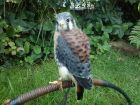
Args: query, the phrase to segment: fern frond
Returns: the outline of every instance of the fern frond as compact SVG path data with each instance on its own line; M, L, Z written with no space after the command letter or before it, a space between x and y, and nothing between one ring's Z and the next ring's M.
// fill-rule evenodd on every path
M130 33L129 39L131 44L133 44L138 48L140 48L140 19L134 27L133 27L131 32Z

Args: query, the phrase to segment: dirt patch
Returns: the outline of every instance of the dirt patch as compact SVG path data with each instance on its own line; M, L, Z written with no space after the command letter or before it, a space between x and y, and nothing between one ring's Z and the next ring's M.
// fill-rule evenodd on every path
M110 41L110 45L114 48L119 50L125 53L126 54L132 55L135 56L139 56L140 54L140 49L138 49L126 42L122 40L118 40L120 41Z

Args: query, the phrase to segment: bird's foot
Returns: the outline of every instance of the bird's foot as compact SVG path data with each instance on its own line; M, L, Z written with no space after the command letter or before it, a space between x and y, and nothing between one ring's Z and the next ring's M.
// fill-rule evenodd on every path
M5 102L1 105L5 105L8 104L11 100L10 99L7 99L3 101Z
M63 91L63 85L61 80L59 80L55 81L49 82L49 84L54 84L58 85L60 90Z

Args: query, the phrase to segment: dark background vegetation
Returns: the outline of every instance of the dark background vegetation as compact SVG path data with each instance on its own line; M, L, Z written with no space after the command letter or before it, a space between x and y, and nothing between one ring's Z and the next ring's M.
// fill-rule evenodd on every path
M122 39L126 41L131 43L138 48L140 47L140 22L138 21L140 18L140 11L139 13L140 7L139 0L101 0L97 1L93 0L90 0L93 5L95 6L94 10L85 9L80 11L74 10L70 10L69 6L70 6L69 0L66 0L66 7L63 7L63 0L5 0L1 0L0 3L0 65L7 64L32 64L37 63L53 57L53 35L55 27L55 23L54 14L64 11L70 11L74 16L77 20L78 26L89 36L92 48L94 52L91 53L91 55L104 53L104 52L109 50L110 46L109 41ZM74 3L79 0L73 0Z

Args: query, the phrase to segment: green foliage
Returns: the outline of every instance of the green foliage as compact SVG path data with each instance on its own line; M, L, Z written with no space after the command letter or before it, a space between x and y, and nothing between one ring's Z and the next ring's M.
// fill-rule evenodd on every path
M109 37L108 33L103 33L103 36L92 36L90 39L91 47L94 47L91 49L96 49L94 50L93 50L92 54L94 54L96 52L96 53L101 54L107 51L109 51L110 47L109 42L108 44L109 38ZM95 51L95 52L94 52L94 51Z
M93 24L90 24L85 28L83 30L88 36L89 34L90 40L91 49L92 47L93 51L90 53L94 54L95 53L100 54L105 52L109 50L110 48L110 46L108 42L109 40L109 32L111 32L111 30L108 26L108 28L103 27L105 26L100 25L96 25L96 29L101 31L98 32L101 32L102 30L102 34L101 35L97 35L93 32L95 31L92 31L93 27Z
M21 62L26 62L32 64L36 61L43 59L45 59L48 55L48 54L53 52L52 48L53 46L52 38L54 29L54 23L53 25L54 17L54 13L57 11L65 10L68 8L64 8L60 5L61 1L54 0L52 3L52 1L44 0L32 1L24 0L7 0L6 2L2 1L0 3L0 54L4 56L7 56L7 59L12 58L16 59ZM61 8L59 10L58 6L59 7Z
M110 32L108 32L111 37L119 38L123 38L126 34L129 28L130 26L131 28L132 23L128 22L129 23L124 22L122 16L123 16L123 12L120 10L122 9L117 6L117 2L113 2L113 0L107 0L105 1L100 1L98 5L98 2L95 7L96 8L97 8L94 14L96 16L94 16L97 21L95 24L97 24L99 27L99 28L98 30L98 26L96 29L96 27L94 28L98 31L100 31L99 29L106 28L104 29L107 29L105 31L109 30L108 31ZM101 28L100 28L100 24L101 26L105 26Z
M139 13L140 11L140 3L139 1L138 8Z
M69 6L70 6L69 2L66 2L66 7L63 7L63 0L34 0L36 1L30 0L6 0L4 3L4 0L1 0L0 3L0 51L1 57L2 55L5 60L14 59L15 59L20 63L26 62L32 64L37 61L44 60L52 53L53 53L53 44L54 22L54 14L63 11L70 11L70 10ZM124 13L118 5L120 1L115 0L101 0L97 1L95 0L91 0L91 3L94 4L95 8L94 10L75 11L71 11L75 16L73 16L78 18L78 24L83 30L89 36L91 44L91 48L97 53L99 54L109 50L110 46L108 43L110 39L120 39L129 36L127 36L132 24L130 21L127 21L123 20L123 17ZM136 0L125 0L125 2L130 2L128 3L135 4L139 2ZM76 0L71 0L74 1Z
M139 2L139 0L125 0L125 2L128 2L132 4Z
M109 50L110 46L109 43L108 43L111 38L120 39L127 35L129 31L129 29L132 25L132 23L130 22L124 22L122 18L123 13L119 7L115 5L118 4L112 0L107 0L105 1L99 1L95 3L95 10L96 11L92 12L91 11L84 14L85 19L81 19L80 16L78 17L80 24L82 24L84 32L90 37L91 46L94 50L95 52L100 54L105 52ZM85 21L86 21L86 24L82 22Z
M140 48L140 19L134 27L133 27L129 37L130 43L133 44L138 48Z

